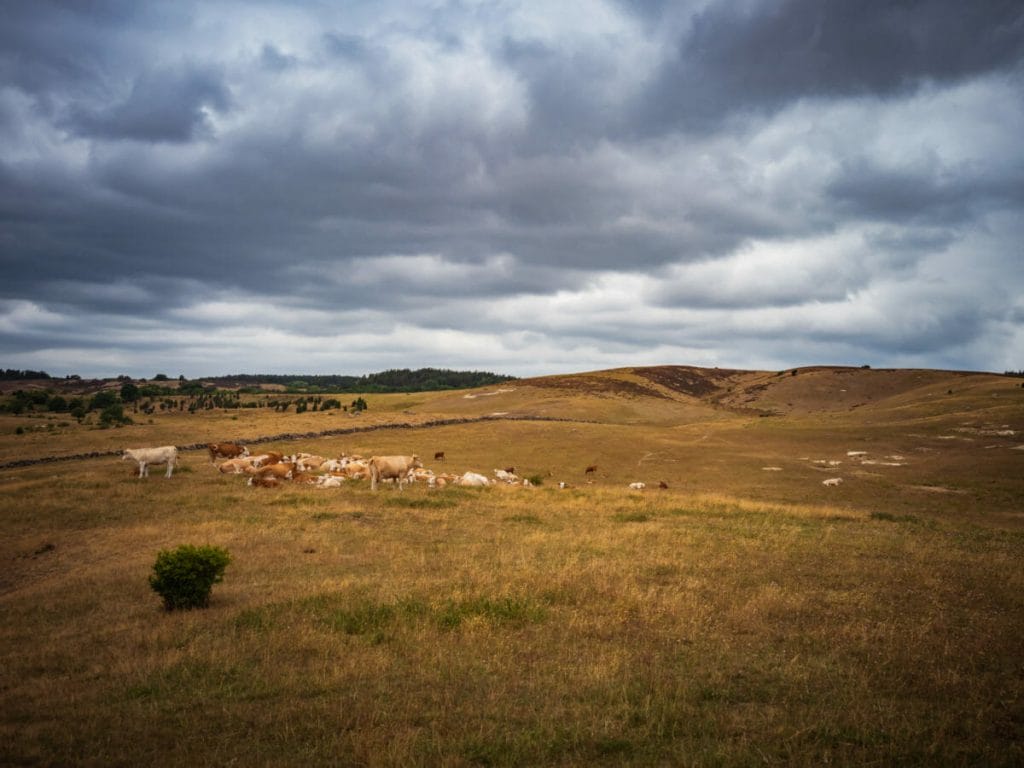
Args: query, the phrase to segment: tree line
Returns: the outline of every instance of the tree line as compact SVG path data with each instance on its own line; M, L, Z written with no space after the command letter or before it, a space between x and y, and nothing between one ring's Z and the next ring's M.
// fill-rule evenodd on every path
M392 393L463 389L494 385L515 379L515 377L480 371L459 371L431 368L414 369L393 369L361 376L341 375L309 375L243 374L207 379L222 384L229 382L242 387L256 387L261 384L275 384L285 386L288 391L299 393L328 392L349 393Z

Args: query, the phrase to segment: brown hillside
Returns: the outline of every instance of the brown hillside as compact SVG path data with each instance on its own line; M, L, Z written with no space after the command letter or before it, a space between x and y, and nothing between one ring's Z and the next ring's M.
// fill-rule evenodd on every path
M973 402L962 409L957 403L965 397L990 397L989 388L1004 390L1017 386L1017 382L995 374L919 369L874 369L832 366L818 366L777 372L698 368L689 366L656 366L619 369L521 380L515 386L537 393L556 391L579 398L599 398L607 405L611 398L621 398L638 407L640 400L654 398L665 406L684 403L736 414L781 415L839 414L851 413L861 409L928 413L976 409L980 404ZM525 398L520 398L520 407L526 407Z

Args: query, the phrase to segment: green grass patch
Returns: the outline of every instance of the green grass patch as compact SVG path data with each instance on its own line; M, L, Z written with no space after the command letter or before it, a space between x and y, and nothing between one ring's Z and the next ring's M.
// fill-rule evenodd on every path
M388 498L383 502L386 507L414 509L442 509L456 507L460 503L458 499L445 495L446 496L416 497L394 497Z
M447 602L436 612L436 619L443 629L456 629L464 622L477 617L482 618L493 624L508 627L521 627L531 623L535 623L545 620L547 613L545 606L528 598L507 596L500 598L479 597Z
M542 523L541 519L534 515L528 514L522 514L518 515L514 515L503 517L504 522L529 524L530 525L541 525Z
M613 515L613 521L624 523L642 523L650 521L652 519L652 515L642 512L620 512Z
M340 513L324 511L320 512L317 512L311 515L311 519L315 521L323 521L336 520L342 517ZM362 516L362 513L352 513L351 517Z

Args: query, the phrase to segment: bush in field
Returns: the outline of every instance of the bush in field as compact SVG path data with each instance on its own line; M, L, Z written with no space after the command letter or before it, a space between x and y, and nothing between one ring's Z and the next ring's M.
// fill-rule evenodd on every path
M115 403L104 408L100 416L100 425L106 427L123 425L132 423L132 419L124 414L123 407L120 403Z
M101 411L118 402L118 397L116 393L110 390L103 390L92 397L88 405L88 410L99 410Z
M153 568L153 573L149 578L150 587L161 596L166 610L187 609L207 606L213 585L222 581L224 570L231 561L229 553L220 547L183 545L174 550L160 550Z

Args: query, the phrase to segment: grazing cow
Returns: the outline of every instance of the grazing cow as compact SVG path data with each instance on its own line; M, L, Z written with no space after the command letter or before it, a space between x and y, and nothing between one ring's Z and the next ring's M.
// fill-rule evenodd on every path
M830 478L823 481L822 482L823 485L833 487L839 486L843 482L842 478L835 477L837 478Z
M437 451L434 455L434 460L444 462L446 459L444 451Z
M597 465L590 465L586 467L584 474L586 475L597 472Z
M629 488L633 490L643 490L646 488L646 484L643 482L634 482L629 484Z
M218 458L230 459L249 455L249 451L247 447L232 443L209 443L207 447L209 451L211 464Z
M376 490L378 482L383 479L394 479L397 483L400 491L402 490L404 482L412 470L423 466L418 456L374 456L370 458L368 464L371 481L371 490Z
M667 489L669 488L668 484L664 481L659 481L659 489Z
M173 446L163 446L155 448L126 449L122 456L122 460L132 459L138 463L139 471L138 477L141 478L149 475L149 465L167 464L165 477L170 479L178 457L177 448Z

